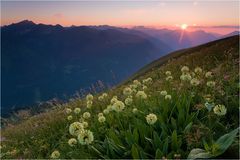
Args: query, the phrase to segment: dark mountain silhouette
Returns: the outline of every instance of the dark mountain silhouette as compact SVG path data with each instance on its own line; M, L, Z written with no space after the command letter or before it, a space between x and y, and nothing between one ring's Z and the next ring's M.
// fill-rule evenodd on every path
M239 35L240 32L238 31L235 31L231 32L223 36L220 37L223 38L224 38L232 36Z
M3 114L8 112L12 106L20 106L31 105L36 102L45 101L54 97L62 97L63 94L70 95L81 88L88 88L92 84L99 80L103 81L106 85L113 85L123 80L143 66L171 50L168 46L156 39L138 31L123 30L112 28L100 29L86 26L74 27L63 27L59 25L54 25L36 24L25 19L24 21L6 26L1 27L2 45L1 65L2 69L2 92L1 96L2 102L1 106Z

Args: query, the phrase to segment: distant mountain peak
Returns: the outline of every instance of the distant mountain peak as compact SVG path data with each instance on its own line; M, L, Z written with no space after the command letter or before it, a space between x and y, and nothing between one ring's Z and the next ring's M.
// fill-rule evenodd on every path
M32 21L28 20L24 20L17 23L13 23L16 25L34 25L36 24Z

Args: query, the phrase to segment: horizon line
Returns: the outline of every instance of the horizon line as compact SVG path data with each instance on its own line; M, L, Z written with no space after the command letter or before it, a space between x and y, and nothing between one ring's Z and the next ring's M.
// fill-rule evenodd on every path
M1 27L7 26L20 23L26 21L32 22L33 23L37 25L41 24L46 25L58 26L59 24L62 27L69 27L76 26L74 27L87 26L111 26L131 28L132 27L151 27L149 28L159 27L174 28L174 27L178 28L178 26L176 26L181 24L167 25L144 25L140 24L132 25L124 24L120 25L102 24L85 24L77 25L73 24L69 25L64 25L60 23L53 24L51 23L45 23L37 22L32 20L26 19L24 19L19 21L8 23L10 24L6 24L2 25L1 23ZM230 25L232 24L226 25L199 25L191 24L187 26L193 28L237 28L235 29L240 30L240 25Z

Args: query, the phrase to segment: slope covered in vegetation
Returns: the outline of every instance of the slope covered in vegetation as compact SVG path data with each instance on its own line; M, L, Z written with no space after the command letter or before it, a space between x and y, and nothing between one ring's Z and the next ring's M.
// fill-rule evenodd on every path
M107 158L133 158L137 159L150 158L170 158L174 159L185 158L238 158L238 144L239 140L237 136L239 131L238 127L239 103L239 74L238 70L239 60L239 36L234 36L196 47L175 52L168 55L150 64L141 70L126 82L113 89L97 95L88 95L83 99L78 98L72 99L67 104L59 104L49 111L30 118L16 125L9 126L2 131L1 136L1 158Z

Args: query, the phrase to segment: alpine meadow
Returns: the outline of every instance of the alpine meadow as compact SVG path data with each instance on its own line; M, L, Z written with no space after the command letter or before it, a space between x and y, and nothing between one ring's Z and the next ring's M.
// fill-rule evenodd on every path
M239 2L230 0L214 1L177 0L165 1L160 0L124 1L77 1L1 1L1 98L0 159L164 159L240 159L239 94L240 85L239 74L239 30Z

